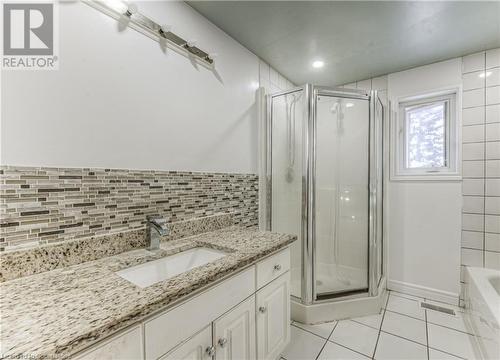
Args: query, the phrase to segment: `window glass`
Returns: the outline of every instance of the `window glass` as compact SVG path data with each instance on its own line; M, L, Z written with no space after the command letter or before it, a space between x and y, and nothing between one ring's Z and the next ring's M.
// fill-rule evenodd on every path
M398 99L397 104L397 113L391 125L391 145L390 149L391 165L391 180L439 180L460 179L459 154L459 131L457 113L460 106L457 102L457 89L436 92Z
M405 108L406 137L406 162L405 167L410 169L421 168L438 168L447 166L446 161L446 121L447 103L443 101L428 104L424 104Z

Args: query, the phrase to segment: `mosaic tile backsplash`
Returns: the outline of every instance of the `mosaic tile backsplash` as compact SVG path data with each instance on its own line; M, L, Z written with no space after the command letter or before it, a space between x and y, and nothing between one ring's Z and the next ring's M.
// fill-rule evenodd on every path
M152 214L159 214L165 217L171 222L203 217L219 213L231 213L235 223L240 226L251 227L258 225L258 176L254 174L208 173L141 170L70 168L58 168L4 166L0 168L0 251L7 251L33 247L67 240L144 228L146 216Z

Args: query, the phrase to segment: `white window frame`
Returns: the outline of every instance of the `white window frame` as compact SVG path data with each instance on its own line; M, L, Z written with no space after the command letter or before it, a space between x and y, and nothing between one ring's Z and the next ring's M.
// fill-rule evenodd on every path
M455 88L436 91L410 96L398 98L394 101L395 107L391 124L391 180L398 181L408 181L421 180L434 181L441 180L445 181L456 180L461 180L460 155L460 128L461 130L460 121L460 100L461 88ZM407 126L405 116L405 109L410 106L429 104L445 101L447 104L445 123L445 158L446 166L434 168L406 168L407 145L406 140Z

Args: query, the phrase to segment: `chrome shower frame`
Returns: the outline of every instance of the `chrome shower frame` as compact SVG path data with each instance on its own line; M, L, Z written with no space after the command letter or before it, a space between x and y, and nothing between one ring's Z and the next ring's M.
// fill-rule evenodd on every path
M316 86L308 84L266 96L267 104L266 133L266 170L266 226L267 230L272 230L272 114L273 98L303 91L304 112L303 151L301 210L302 261L301 274L301 298L291 296L294 300L306 305L343 300L362 297L374 297L379 295L379 285L384 276L382 262L383 264L382 211L377 210L378 201L382 204L383 174L383 161L382 146L384 109L376 91L365 92L361 90ZM320 95L366 100L369 102L369 195L368 254L368 287L367 292L356 294L348 294L317 300L315 267L316 263L315 222L316 162L316 121L317 113L316 98ZM376 109L377 105L382 110L381 119L376 119ZM377 259L380 246L380 263ZM378 132L376 126L380 126Z

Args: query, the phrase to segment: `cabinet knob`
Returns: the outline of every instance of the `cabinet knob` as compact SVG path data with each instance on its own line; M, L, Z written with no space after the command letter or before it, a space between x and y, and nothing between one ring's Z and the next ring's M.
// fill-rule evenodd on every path
M258 310L259 310L260 313L264 313L268 310L267 309L265 306L260 306Z
M222 348L224 348L227 342L227 338L220 338L218 341L219 346Z
M280 264L276 264L274 267L274 270L278 271L282 269L282 266Z
M205 351L208 356L213 357L215 355L216 351L215 347L214 346L210 346L208 347L207 347Z

